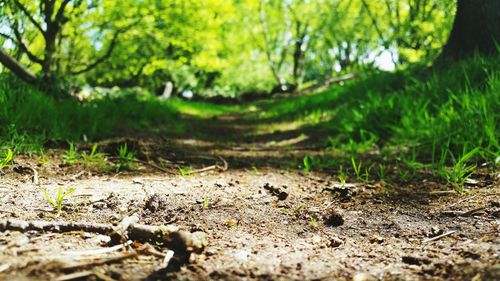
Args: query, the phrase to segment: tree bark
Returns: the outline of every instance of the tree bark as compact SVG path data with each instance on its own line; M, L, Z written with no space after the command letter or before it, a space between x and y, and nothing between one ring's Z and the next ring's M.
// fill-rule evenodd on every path
M24 81L30 84L35 84L38 80L36 76L22 65L15 59L4 51L0 49L0 63L2 64L11 71L17 76Z
M458 60L467 57L477 52L482 54L489 55L497 53L500 42L500 0L457 0L457 12L450 36L447 43L444 47L441 58Z

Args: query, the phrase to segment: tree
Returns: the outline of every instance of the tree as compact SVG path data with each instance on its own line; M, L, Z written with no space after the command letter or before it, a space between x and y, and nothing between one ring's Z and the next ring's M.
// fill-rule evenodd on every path
M64 0L59 3L55 0L44 0L40 1L38 7L29 3L23 3L18 0L2 0L2 4L6 6L6 18L9 25L11 35L7 34L3 34L4 37L9 37L20 50L28 57L31 62L39 64L42 70L44 80L49 80L52 76L58 36L63 26L68 20L66 12L67 7L71 3L74 9L78 8L82 1L76 1ZM23 35L28 28L27 25L31 25L42 35L44 42L44 47L43 56L39 56L31 51ZM13 64L3 64L10 69L22 79L29 83L33 83L33 79L26 79L31 76L27 73L23 73L22 68L12 69ZM6 53L2 52L3 62L7 62Z
M457 11L455 19L449 39L443 50L441 57L444 58L459 59L469 56L477 51L482 54L493 54L498 51L498 47L500 43L500 1L496 0L457 0Z
M85 28L95 28L94 22L83 24L74 23L81 18L87 18L93 13L100 13L98 6L106 2L93 1L86 3L82 0L43 0L33 1L11 0L0 0L0 7L4 15L1 20L2 28L0 32L0 37L9 40L12 46L9 50L3 47L0 51L0 62L25 82L36 84L39 80L32 72L30 68L41 74L37 75L46 86L53 83L55 78L65 75L78 75L89 71L110 57L117 44L119 35L130 29L138 21L128 18L132 22L122 26L118 26L108 19L100 24L96 31L92 32L94 36L98 35L107 39L101 42L91 37ZM72 63L71 51L74 47L75 38L63 31L70 28L73 34L78 34L81 46L82 36L86 36L87 49L96 49L97 44L104 47L97 54L93 54L93 60L88 60L78 65L67 66ZM17 56L10 55L8 51L17 51ZM75 56L81 56L84 54L80 53Z

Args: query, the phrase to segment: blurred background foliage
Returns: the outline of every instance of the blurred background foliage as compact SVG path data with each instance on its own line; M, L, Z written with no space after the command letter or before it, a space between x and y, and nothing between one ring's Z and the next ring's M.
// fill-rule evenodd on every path
M50 76L69 84L75 89L90 86L130 88L140 87L150 92L161 93L169 80L174 84L174 93L193 92L195 96L215 96L236 97L243 94L276 92L300 88L346 74L373 69L404 69L414 64L428 64L437 56L449 35L455 12L455 0L171 0L167 1L153 0L39 0L0 0L0 46L34 73L46 73L50 69ZM53 52L49 67L43 70L43 63L36 61L47 54L46 34L39 31L49 25L45 8L53 4L53 22L59 27L55 35ZM57 22L57 12L65 4L63 17Z

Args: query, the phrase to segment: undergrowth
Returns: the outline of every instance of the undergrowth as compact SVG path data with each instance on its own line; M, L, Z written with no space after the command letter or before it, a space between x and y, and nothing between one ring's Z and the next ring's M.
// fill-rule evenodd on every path
M373 178L380 178L396 172L401 180L411 180L422 170L444 179L459 191L468 177L480 166L496 170L500 157L500 56L487 58L478 56L461 62L432 67L416 67L391 73L365 73L361 78L347 82L343 85L333 85L328 90L308 95L264 100L241 106L216 105L202 102L188 102L177 99L162 101L148 94L126 90L81 102L74 100L56 101L6 74L0 75L0 151L4 152L10 150L14 153L40 153L48 141L88 142L116 136L130 136L138 132L171 134L183 132L189 119L180 118L180 114L189 115L202 123L209 122L218 115L230 112L245 112L249 121L261 124L267 128L285 129L279 126L288 122L296 125L298 130L314 129L322 133L314 138L314 143L323 143L325 149L345 156L343 161L325 158L320 159L307 156L299 161L298 166L306 173L314 169L349 167L352 177L368 181ZM82 157L92 162L96 155L78 155L73 146L64 157L68 163ZM126 167L133 157L123 148L120 153L121 165ZM374 155L383 162L375 163L365 162L366 155ZM347 170L338 175L345 182ZM213 139L222 136L210 135Z
M429 172L444 179L457 190L461 190L465 181L479 165L495 170L499 166L500 143L500 56L491 58L475 57L461 62L427 68L419 67L393 73L379 73L365 74L362 78L348 82L344 85L333 85L328 90L310 95L300 96L278 102L274 100L260 101L259 106L263 109L255 115L268 122L294 122L302 125L301 129L315 129L322 132L322 136L316 137L315 141L322 141L329 150L344 156L342 160L325 157L315 166L323 168L339 167L339 165L352 166L351 172L357 178L367 178L367 172L360 167L361 163L350 160L369 155L378 159L389 159L393 165L399 166L399 177L404 180L412 180L420 170ZM378 167L375 171L382 176L387 169ZM317 119L315 123L307 122L298 123L298 120L310 120Z
M79 102L75 99L57 100L24 83L6 72L0 75L0 150L10 148L15 153L40 153L48 142L70 142L74 143L91 142L107 138L122 136L128 136L144 133L158 133L160 129L172 133L182 133L185 129L178 116L184 114L209 118L232 109L228 107L196 102L187 102L179 99L161 100L150 94L137 90L129 90L111 91L108 95L97 94L91 99Z

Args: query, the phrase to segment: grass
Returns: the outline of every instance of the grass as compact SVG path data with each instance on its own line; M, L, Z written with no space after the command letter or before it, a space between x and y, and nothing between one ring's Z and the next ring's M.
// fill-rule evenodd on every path
M479 153L480 149L477 147L469 151L464 151L458 159L454 157L452 153L450 152L451 157L453 162L453 166L447 167L444 165L439 165L438 174L446 180L457 191L463 191L464 185L465 183L473 173L476 167L476 164L467 164L470 160Z
M98 152L98 144L94 144L92 147L91 151L89 153L85 152L85 151L81 153L81 160L83 164L84 167L88 167L91 166L103 169L106 168L106 156L104 153Z
M312 171L312 161L313 161L311 156L306 155L303 159L303 165L302 169L304 173L308 173Z
M184 167L180 167L178 168L179 172L180 175L184 177L184 176L188 176L192 173L193 169L191 166L186 166Z
M66 163L72 165L77 163L80 159L80 155L76 150L75 146L71 141L69 144L69 149L64 153L63 158Z
M0 170L1 170L8 164L13 160L13 155L14 157L12 150L8 149L7 150L7 151L3 153L0 153Z
M382 72L365 73L361 78L313 94L279 99L263 100L240 106L217 105L200 102L188 102L177 99L162 101L142 92L125 90L79 102L70 100L56 101L5 74L0 75L0 152L12 151L13 155L20 153L42 153L44 145L51 142L66 141L73 143L91 142L117 136L183 134L203 134L193 124L204 124L223 113L244 112L247 121L283 131L320 132L313 137L315 144L322 144L325 151L331 152L338 157L305 157L297 160L293 167L299 167L305 172L322 169L337 169L341 165L354 168L352 178L365 181L383 179L395 174L403 181L411 180L424 171L440 177L459 191L476 168L486 166L493 172L497 169L500 157L500 56L486 58L478 56L461 62L430 68L417 66L392 73ZM90 163L102 158L97 152L78 153L72 144L63 159L68 163L82 161ZM123 165L127 165L134 156L123 146L118 153ZM209 139L222 139L231 137L213 134L204 136ZM178 169L181 175L189 174L189 167ZM339 171L343 182L349 177L344 171ZM0 154L0 159L7 159L5 155Z
M236 110L236 106L226 106L195 102L188 102L177 99L162 101L153 96L143 92L130 90L123 90L104 95L96 94L94 98L81 102L74 100L65 100L57 101L34 88L20 81L7 73L0 73L0 150L10 148L15 153L40 153L43 149L44 145L50 142L63 142L67 141L75 143L91 142L113 137L128 136L145 132L152 134L167 131L171 134L184 132L185 127L178 117L182 114L188 114L201 118L211 118L225 112Z
M366 180L371 171L362 171L360 165L362 157L391 160L386 165L401 158L399 171L401 179L410 180L420 171L431 170L458 189L474 167L486 162L494 171L500 152L500 57L475 57L461 62L435 67L431 69L418 67L393 73L369 73L357 80L350 81L343 86L335 85L324 91L310 95L294 97L277 102L273 100L262 101L257 104L261 109L254 117L269 122L297 122L321 115L321 120L312 124L306 124L303 129L315 129L323 134L315 140L321 142L331 151L339 155L344 155L343 164L352 166L356 178ZM378 167L379 178L386 177L386 169ZM357 160L353 163L349 163L351 158ZM468 151L474 151L473 155L467 154ZM322 161L329 161L327 156Z
M202 201L201 202L202 207L206 209L209 208L209 204L210 205L208 197L204 197Z
M57 194L55 198L53 200L49 194L47 189L45 189L44 193L44 197L48 203L49 202L57 211L57 215L59 216L62 212L63 201L70 195L76 191L76 187L71 187L65 190L60 186L59 186Z
M118 161L116 165L116 172L124 170L131 170L133 162L136 158L134 153L129 151L128 150L127 144L125 143L119 147L118 156Z

